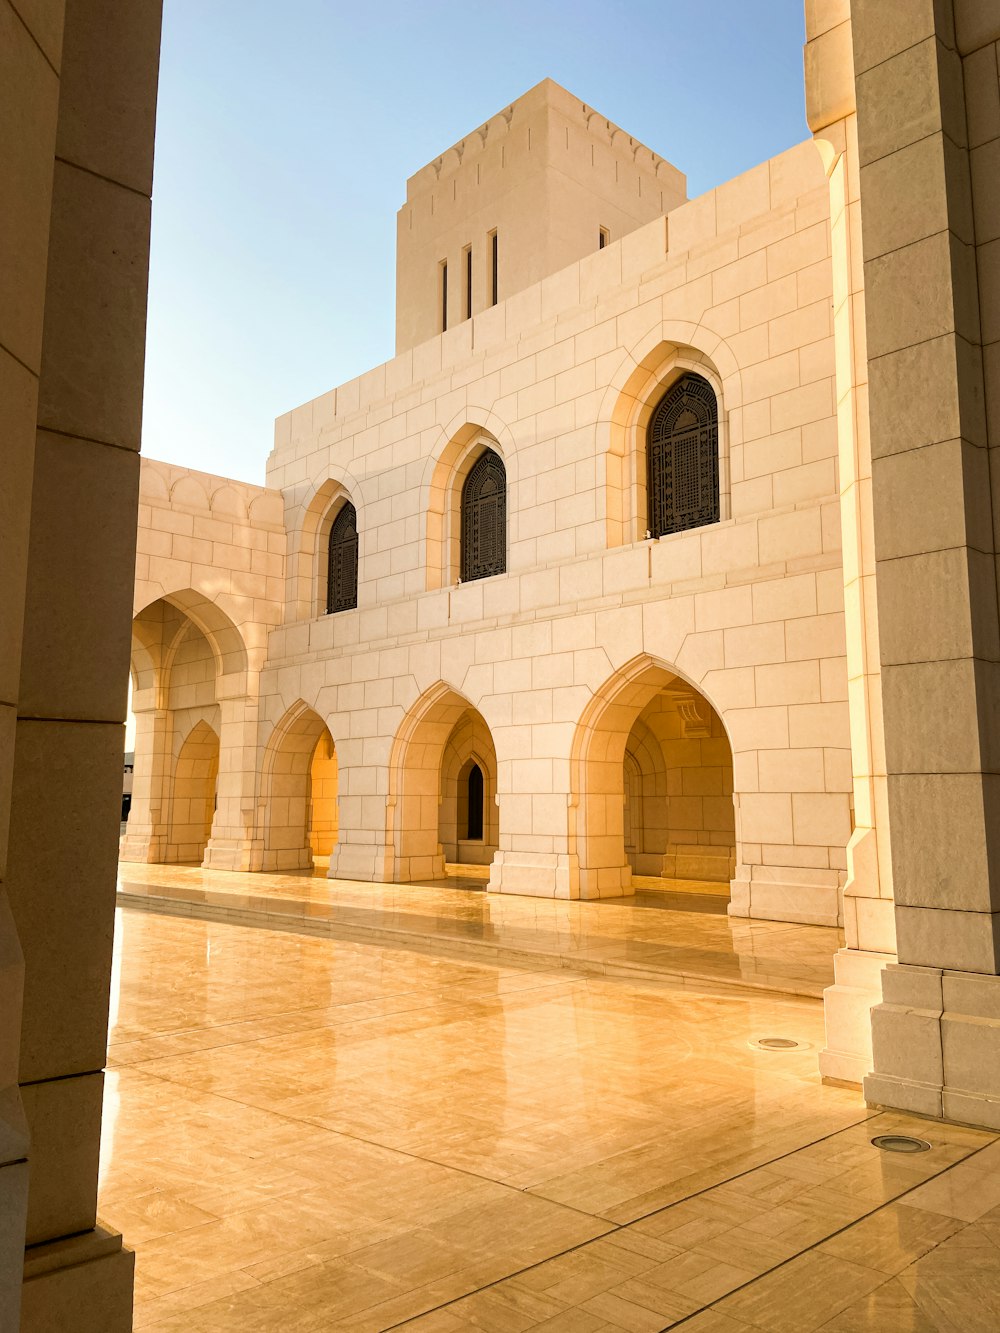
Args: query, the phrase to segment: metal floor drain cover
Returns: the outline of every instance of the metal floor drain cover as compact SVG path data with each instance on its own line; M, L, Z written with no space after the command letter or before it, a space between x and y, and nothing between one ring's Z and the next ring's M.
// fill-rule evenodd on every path
M932 1146L929 1142L915 1137L900 1135L880 1135L871 1139L871 1143L881 1150L909 1154L923 1152L930 1150Z
M783 1037L765 1037L749 1041L750 1048L771 1051L780 1051L803 1050L810 1048L810 1043Z

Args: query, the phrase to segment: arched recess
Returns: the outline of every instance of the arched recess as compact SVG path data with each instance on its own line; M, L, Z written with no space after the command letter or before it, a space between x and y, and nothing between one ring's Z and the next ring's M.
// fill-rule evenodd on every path
M328 563L329 539L333 525L347 504L353 505L360 543L363 526L363 510L356 484L344 471L340 470L315 485L298 508L286 514L287 539L286 576L286 604L289 622L314 618L327 613Z
M209 797L197 786L205 774L207 729L215 740L210 806L224 814L226 777L219 774L225 758L222 698L230 710L247 689L248 653L241 633L225 611L191 588L171 591L142 607L133 619L131 664L132 686L131 706L135 719L135 754L129 822L119 855L126 861L155 862L201 859L210 835L202 826L202 814L192 811L193 800L203 812ZM193 736L194 750L184 748Z
M254 858L254 869L273 872L314 868L314 863L328 857L338 835L337 803L338 773L335 743L321 716L300 700L289 709L275 727L265 750L261 779L260 845Z
M477 413L478 419L454 422L447 430L440 448L429 461L421 490L425 520L426 588L430 590L457 584L461 571L461 503L463 488L470 472L488 450L498 455L506 474L508 541L509 548L515 461L513 443L510 433L491 413Z
M446 860L488 865L499 846L499 813L496 801L497 765L495 747L486 721L469 700L441 681L426 691L411 707L398 730L390 756L387 843L393 850L393 879L398 882L444 878ZM474 761L483 773L483 839L461 838L459 793Z
M739 837L733 804L732 749L721 717L701 692L664 663L642 654L614 673L593 696L576 729L571 759L570 851L576 855L583 899L629 894L633 873L690 879L730 880L736 863ZM626 849L626 797L632 847Z
M499 810L496 802L497 760L492 738L486 723L475 709L467 708L454 725L448 737L441 760L439 824L439 836L446 863L489 865L499 846Z
M247 648L240 630L222 607L199 592L186 588L171 591L136 611L133 620L133 658L132 665L135 688L165 687L164 676L188 623L203 635L209 647L217 676L246 672L248 665ZM154 668L152 677L147 673Z
M705 381L714 393L717 409L719 522L731 517L731 412L741 401L739 368L726 342L708 330L684 324L670 331L675 337L664 336L666 327L629 355L613 379L602 405L598 443L606 458L606 495L607 537L609 548L643 540L648 527L646 448L647 431L654 413L669 390L689 373Z
M190 730L181 745L174 764L170 808L169 829L164 860L169 863L201 863L211 833L215 810L220 747L218 733L204 720L200 720Z

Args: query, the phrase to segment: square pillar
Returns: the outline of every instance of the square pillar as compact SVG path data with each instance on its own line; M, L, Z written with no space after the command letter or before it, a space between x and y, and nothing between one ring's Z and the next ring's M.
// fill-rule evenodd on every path
M96 1228L97 1175L107 1023L136 522L153 138L160 24L159 0L112 8L89 0L45 0L24 8L0 0L0 192L5 200L0 249L0 398L7 474L0 503L0 592L4 636L0 662L0 1008L0 1326L28 1333L58 1328L113 1333L131 1327L131 1258L117 1237Z
M1000 627L997 572L998 471L993 453L1000 445L996 269L1000 217L992 155L1000 146L1000 103L996 59L1000 17L986 6L919 3L891 8L872 0L854 0L852 11L857 96L872 454L872 489L886 764L886 799L891 830L898 962L883 973L883 1003L873 1011L874 1072L864 1081L869 1101L1000 1128L1000 710Z

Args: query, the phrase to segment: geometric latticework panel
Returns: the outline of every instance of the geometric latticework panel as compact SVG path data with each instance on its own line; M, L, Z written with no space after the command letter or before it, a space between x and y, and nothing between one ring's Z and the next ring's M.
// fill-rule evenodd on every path
M470 471L463 486L461 500L461 581L468 582L506 572L506 475L503 462L495 452L487 449Z
M356 510L352 503L346 503L340 511L331 528L329 540L328 557L327 614L357 607L358 565L358 539Z
M689 373L671 387L655 409L647 431L647 473L648 525L651 536L656 537L719 521L718 409L714 391L702 377Z

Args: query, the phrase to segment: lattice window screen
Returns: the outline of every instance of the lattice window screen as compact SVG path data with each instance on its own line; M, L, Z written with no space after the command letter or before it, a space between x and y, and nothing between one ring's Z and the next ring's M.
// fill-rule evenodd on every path
M329 539L328 562L327 613L356 608L357 604L358 564L358 539L356 510L352 504L348 503L341 509L332 526Z
M647 485L649 531L653 537L719 522L718 408L714 391L702 377L689 373L669 390L654 411L647 433Z
M487 450L471 469L463 486L461 504L461 551L460 574L464 583L506 572L506 476L503 462L495 452Z

